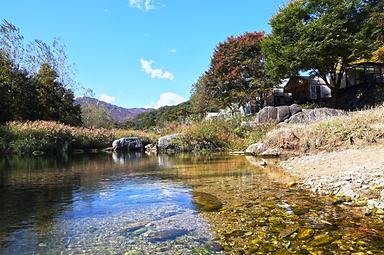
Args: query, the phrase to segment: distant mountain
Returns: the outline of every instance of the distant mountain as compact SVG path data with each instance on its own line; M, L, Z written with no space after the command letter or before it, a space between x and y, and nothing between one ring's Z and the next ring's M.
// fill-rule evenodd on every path
M97 99L89 97L79 97L75 99L75 104L80 105L80 106L88 102L97 104L103 107L109 112L111 117L115 122L122 123L133 118L142 113L148 112L153 110L154 109L144 108L125 108L101 101Z

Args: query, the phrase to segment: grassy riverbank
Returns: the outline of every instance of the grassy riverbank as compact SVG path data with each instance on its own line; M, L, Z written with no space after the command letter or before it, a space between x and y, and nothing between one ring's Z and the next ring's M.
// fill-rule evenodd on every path
M74 150L79 150L102 149L110 147L113 140L123 137L139 137L146 143L156 143L157 138L163 135L174 133L183 133L180 139L174 141L174 146L181 151L218 151L243 150L250 144L258 142L264 137L268 130L271 130L275 125L269 124L253 127L244 124L244 119L240 118L235 118L230 120L218 119L206 121L200 121L187 125L170 125L159 132L147 130L143 131L137 130L111 129L93 129L78 127L73 127L54 122L43 121L27 122L11 122L4 126L0 126L0 153L21 154L30 154L36 151L41 151L46 153L55 154L70 152Z
M41 151L47 153L58 154L78 150L103 149L111 146L112 140L127 136L133 136L142 138L145 142L150 143L155 141L157 137L154 133L128 130L114 129L93 129L67 126L56 122L40 121L32 122L11 122L4 126L0 126L0 153L29 154L35 151Z
M175 148L185 151L224 151L245 150L248 145L259 142L265 143L268 147L278 149L287 154L299 155L305 153L316 153L322 151L330 151L352 147L356 145L366 145L375 144L384 140L384 105L373 109L349 113L344 116L334 117L307 125L301 124L291 124L277 125L273 124L251 125L252 119L246 119L238 117L229 120L219 119L197 121L187 125L169 125L158 132L147 130L146 131L117 129L93 129L67 126L59 123L43 121L27 122L11 122L4 126L0 127L0 153L30 154L34 151L42 151L48 153L60 153L76 150L103 149L111 146L112 141L119 138L132 136L142 138L145 143L155 143L159 136L175 133L181 133L180 138L174 141Z
M176 133L182 134L179 139L174 141L174 147L182 151L227 151L244 150L251 144L259 142L264 138L268 131L273 129L276 125L271 123L255 126L248 125L253 118L249 119L241 117L235 117L231 119L217 118L219 119L206 120L198 121L188 125L182 125L174 127L170 127L163 131L167 134Z
M273 130L268 133L263 141L270 147L277 148L289 154L316 153L322 151L332 151L340 149L345 149L353 146L372 145L383 141L384 137L384 105L378 107L349 113L343 116L334 117L313 123L308 125L298 124L291 124L283 125L278 128Z

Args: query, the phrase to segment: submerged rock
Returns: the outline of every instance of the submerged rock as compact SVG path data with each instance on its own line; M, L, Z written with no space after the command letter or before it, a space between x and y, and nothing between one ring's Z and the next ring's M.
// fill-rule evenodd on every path
M314 238L310 243L310 245L315 246L321 246L329 244L338 239L340 239L340 236L336 235L332 235L328 233L323 233L325 234L320 234L315 236Z
M287 226L286 228L281 231L280 232L280 237L284 238L288 237L297 232L298 228L297 226Z
M121 234L126 237L138 236L146 232L147 230L146 226L144 225L136 225L138 226L134 226L121 231Z
M222 208L223 204L221 202L216 196L203 192L193 192L192 195L194 204L196 204L199 209L203 211L216 211Z
M150 233L148 236L149 241L152 242L162 242L175 239L178 237L183 236L189 233L190 232L186 229L166 229L168 230L163 230L155 232Z
M315 232L315 230L313 229L307 228L309 229L301 229L298 233L297 238L301 240L305 240L310 238L314 236Z

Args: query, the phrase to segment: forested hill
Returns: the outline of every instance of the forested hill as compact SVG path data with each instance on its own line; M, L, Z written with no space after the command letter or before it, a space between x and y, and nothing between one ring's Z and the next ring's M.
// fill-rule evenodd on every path
M190 100L179 105L169 106L164 106L158 109L157 109L137 115L136 117L126 123L130 127L136 129L148 129L156 127L163 127L172 122L183 123L188 119L195 115L191 106Z
M75 99L75 104L77 104L81 106L85 104L86 103L96 104L105 108L114 122L123 123L133 118L142 113L148 112L152 110L153 109L141 108L125 108L101 101L97 99L89 97L79 97Z

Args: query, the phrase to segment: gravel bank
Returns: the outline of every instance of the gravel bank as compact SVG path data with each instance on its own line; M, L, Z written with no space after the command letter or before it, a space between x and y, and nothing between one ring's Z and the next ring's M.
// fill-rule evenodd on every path
M295 176L301 179L302 187L311 189L313 192L321 194L329 194L337 196L344 196L353 200L355 204L359 205L384 209L384 144L380 145L357 147L340 151L322 153L314 155L308 155L289 159L279 164L285 169Z

